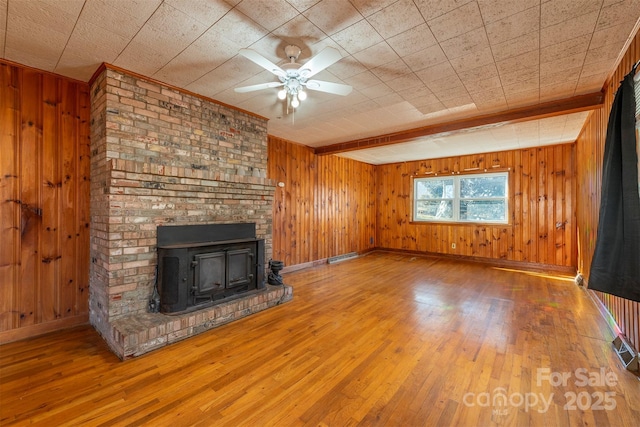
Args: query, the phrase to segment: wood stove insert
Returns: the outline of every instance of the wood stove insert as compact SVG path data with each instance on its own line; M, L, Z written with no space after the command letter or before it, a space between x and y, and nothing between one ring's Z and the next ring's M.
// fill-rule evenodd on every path
M158 290L160 297L160 312L167 314L178 314L196 310L243 295L264 287L264 239L256 239L255 223L241 223L239 224L212 224L176 226L161 226L157 227L158 245Z

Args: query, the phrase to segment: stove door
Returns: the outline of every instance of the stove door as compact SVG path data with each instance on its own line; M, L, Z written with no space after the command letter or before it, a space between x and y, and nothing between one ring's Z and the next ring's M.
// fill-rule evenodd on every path
M199 296L206 296L207 299L210 294L225 288L225 252L212 252L196 255L194 257L195 270L194 291L194 295Z
M250 285L253 278L252 270L253 260L253 250L250 248L240 248L242 249L229 250L227 253L227 288L232 288Z

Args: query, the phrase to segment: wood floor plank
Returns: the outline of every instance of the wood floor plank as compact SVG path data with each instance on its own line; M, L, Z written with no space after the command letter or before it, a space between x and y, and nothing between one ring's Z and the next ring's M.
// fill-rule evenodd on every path
M613 336L587 293L568 278L444 259L377 252L356 259L285 273L284 280L295 289L292 301L125 362L118 361L92 327L84 326L0 346L0 425L58 425L285 426L491 426L640 425L640 382L622 367L610 344ZM594 375L602 371L615 376L614 384L578 384L577 368ZM616 408L594 409L595 400L609 392ZM540 372L571 375L566 384L551 384ZM573 395L581 396L580 407L566 407ZM531 407L524 406L524 398L539 399ZM549 407L543 407L540 399L549 399Z

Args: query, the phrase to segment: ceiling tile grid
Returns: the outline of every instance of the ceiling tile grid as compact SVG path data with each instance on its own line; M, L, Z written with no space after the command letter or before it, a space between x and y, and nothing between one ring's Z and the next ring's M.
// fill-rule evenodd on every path
M103 61L268 117L270 134L316 147L485 114L499 112L599 91L614 68L625 45L637 30L640 7L639 0L268 0L217 0L199 1L165 0L0 0L0 53L4 59L86 81ZM295 112L275 99L276 88L247 93L235 93L234 87L277 81L277 77L238 53L239 49L252 49L279 66L289 62L283 50L292 43L303 50L297 61L302 64L328 46L338 49L343 58L313 78L353 86L352 93L344 97L313 91ZM499 135L517 135L518 145L568 141L582 127L586 114L559 119L540 133L540 120L513 133L506 124ZM458 153L460 141L451 135L438 136L437 152L442 154L448 145ZM484 132L481 143L487 149L506 146L496 132ZM364 149L370 162L379 162L398 157L375 157L379 149ZM406 155L422 141L416 141L393 149ZM478 150L478 143L461 145ZM425 149L416 149L415 156L424 155ZM421 142L435 146L428 137Z

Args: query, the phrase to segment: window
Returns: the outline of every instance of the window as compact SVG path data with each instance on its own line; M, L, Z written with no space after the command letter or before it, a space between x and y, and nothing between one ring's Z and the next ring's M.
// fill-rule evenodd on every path
M414 178L414 221L434 221L508 223L508 172L475 174L439 177L419 178Z

